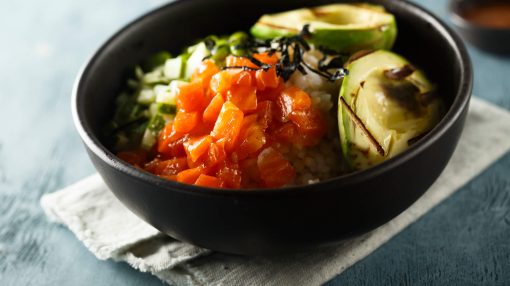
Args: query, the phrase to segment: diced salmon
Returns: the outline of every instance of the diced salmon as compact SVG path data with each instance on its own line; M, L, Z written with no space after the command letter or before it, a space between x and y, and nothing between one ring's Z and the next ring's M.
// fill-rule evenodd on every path
M176 99L177 103L177 108L185 111L186 112L192 112L200 110L206 105L206 100L204 96L204 90L201 82L193 81L192 82L180 85L178 88Z
M212 99L207 107L204 111L203 116L203 121L209 123L214 123L216 120L220 112L224 102L223 98L221 94L216 94Z
M183 183L191 184L195 183L195 182L202 173L203 175L203 171L201 168L197 167L195 168L187 169L182 171L177 174L177 181Z
M219 93L223 95L227 93L227 91L231 88L234 83L236 75L242 72L242 70L240 69L227 69L229 70L224 70L219 72L212 76L209 87L215 94Z
M201 82L203 87L205 88L209 86L210 81L213 75L218 73L220 70L216 65L214 61L210 59L205 59L207 60L202 61L197 70L193 73L192 78L191 76L192 81L199 81Z
M271 67L271 68L266 71L267 70L260 70L256 71L256 79L257 89L260 90L264 90L267 88L274 88L278 87L279 81L276 71L276 67Z
M144 169L148 171L157 175L164 175L166 176L171 175L175 175L184 170L188 168L187 160L184 156L179 158L175 158L167 160L163 160L155 159L150 162L144 165Z
M215 188L219 188L221 185L221 180L216 177L203 174L200 174L194 184L200 186Z
M306 92L296 87L286 85L281 77L277 76L275 64L279 61L276 54L262 53L253 55L259 66L247 57L227 56L226 67L246 67L253 69L235 68L220 70L212 60L204 60L192 76L191 82L179 86L177 97L178 110L173 121L166 125L158 137L157 147L150 153L136 150L118 153L118 157L163 178L189 184L214 188L267 187L280 187L293 183L296 171L282 153L291 143L309 147L317 144L327 131L327 123L318 110L313 109L311 98Z
M242 111L230 101L226 101L223 105L219 115L217 119L211 134L216 140L221 140L225 142L225 150L228 152L232 152L240 131L244 115Z
M241 172L239 168L238 164L232 162L228 158L220 163L220 167L216 173L216 175L221 181L221 187L228 188L240 188L241 184Z
M187 155L191 160L192 162L196 162L200 156L201 156L208 151L209 145L212 143L213 139L210 135L203 135L205 136L195 137L189 137L187 141L183 144Z
M263 101L258 103L257 106L257 118L258 122L263 129L264 130L270 126L273 116L274 111L273 110L274 105L272 101L266 100Z
M178 111L176 115L173 123L175 132L180 133L187 133L189 132L199 124L199 120L200 120L198 112L190 112Z
M283 157L283 155L270 146L261 152L258 156L257 160L257 164L259 169L261 179L266 187L281 187L292 182L295 177L295 171L291 164Z
M143 166L143 165L146 160L147 156L147 152L143 150L134 150L132 151L122 151L116 154L118 155L116 156L123 160L132 165L139 166Z
M238 147L236 148L239 160L246 158L263 147L266 142L266 137L263 130L257 121L257 114L254 114L244 117L243 122L240 133Z

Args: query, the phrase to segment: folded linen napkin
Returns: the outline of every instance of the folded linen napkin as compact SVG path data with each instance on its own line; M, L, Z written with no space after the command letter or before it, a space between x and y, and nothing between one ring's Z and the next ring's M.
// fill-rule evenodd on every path
M175 285L319 285L329 280L369 254L454 192L510 149L510 113L486 102L473 97L465 129L456 151L444 172L427 192L405 212L386 224L371 232L338 245L307 252L271 258L247 257L217 253L175 240L160 233L155 229L138 218L123 206L108 190L98 174L93 175L59 191L44 195L41 200L41 204L49 218L68 227L99 259L110 259L127 262L136 269L150 272L166 282Z

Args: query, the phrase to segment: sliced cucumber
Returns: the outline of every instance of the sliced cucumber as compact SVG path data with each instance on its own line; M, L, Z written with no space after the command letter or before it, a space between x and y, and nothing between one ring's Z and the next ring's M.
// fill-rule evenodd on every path
M141 147L146 150L148 150L152 148L155 143L156 143L159 132L162 130L166 123L166 121L161 114L156 113L151 119L148 124L141 141ZM154 105L156 112L158 108L158 104L152 104L150 108L151 110Z
M156 142L160 131L164 128L164 126L172 120L175 116L176 110L176 106L171 104L161 103L152 103L148 109L148 114L150 118L142 138L141 143L141 147L146 150L150 150Z
M148 111L148 117L152 119L152 118L158 114L158 112L157 103L153 103L149 106Z
M152 71L143 75L142 80L143 84L151 86L157 84L167 84L171 81L170 80L164 76L164 67L163 65L158 67Z
M145 150L149 150L153 147L157 140L157 135L154 131L147 129L146 129L142 138L141 144L141 148L142 148Z
M166 78L171 79L177 79L181 78L183 71L184 67L183 62L183 58L182 56L178 56L178 57L166 60L164 67L163 73Z
M156 94L153 89L145 88L140 90L137 97L137 101L139 104L148 105L149 105L154 102L156 98Z
M172 95L170 91L170 85L156 85L153 90L156 96L155 101L156 102L158 102L170 104L175 104L175 96Z
M195 46L194 47L193 51L187 60L186 65L184 76L184 79L190 79L195 70L198 68L203 59L209 56L210 52L203 41Z
M187 82L176 80L175 80L168 85L158 85L154 88L156 95L156 100L154 100L158 103L163 103L176 106L176 97L177 91L179 86Z

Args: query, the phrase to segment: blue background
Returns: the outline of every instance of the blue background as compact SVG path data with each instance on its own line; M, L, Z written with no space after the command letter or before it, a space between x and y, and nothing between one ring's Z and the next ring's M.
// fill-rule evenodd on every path
M0 285L162 285L157 278L131 269L127 264L97 260L67 229L47 222L38 203L40 195L63 187L94 172L73 126L70 111L70 93L74 79L81 65L106 38L135 17L163 3L155 0L66 1L62 0L0 1L0 4L0 164ZM493 284L510 285L510 153L505 156L451 197L372 254L331 281L327 285L372 285L376 284L413 285L445 284L460 285ZM475 73L474 94L510 110L510 59L486 54L470 47ZM447 3L443 0L416 1L445 19Z

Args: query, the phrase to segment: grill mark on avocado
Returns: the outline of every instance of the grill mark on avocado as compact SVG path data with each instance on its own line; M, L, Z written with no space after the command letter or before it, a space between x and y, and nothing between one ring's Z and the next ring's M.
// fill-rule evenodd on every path
M369 155L370 148L363 149L358 147L356 147L357 151L363 155L364 157L368 157Z
M347 113L352 121L354 122L356 126L358 126L367 137L370 143L376 150L381 156L385 156L385 152L381 145L379 143L366 127L360 119L351 108L347 103L343 97L340 97L340 101L344 108L346 109Z
M384 76L389 79L394 80L402 80L406 78L412 74L416 69L412 66L408 64L407 64L402 67L392 68L394 69L389 69L384 71Z
M354 91L356 92L352 92L351 95L352 98L356 99L358 95L360 90L362 87L363 86L359 87Z
M389 80L391 81L381 83L381 87L387 98L397 103L404 108L408 110L417 116L421 115L423 111L420 103L417 98L419 94L419 89L415 85L410 82L406 81L401 82L397 81L393 81Z

